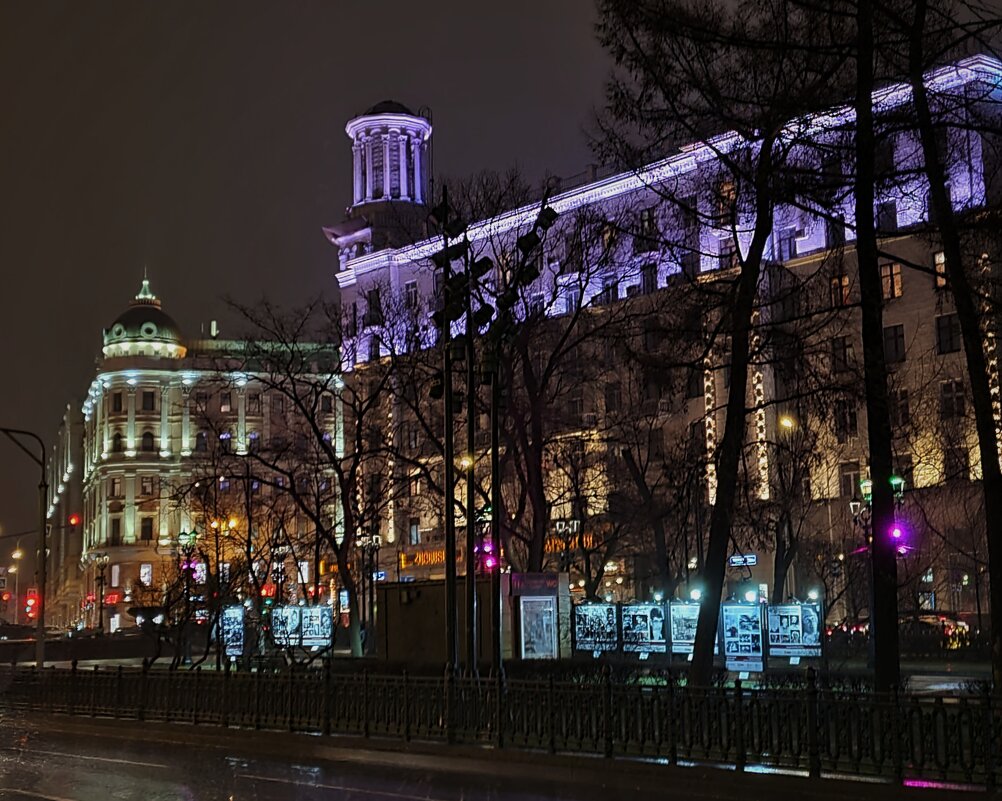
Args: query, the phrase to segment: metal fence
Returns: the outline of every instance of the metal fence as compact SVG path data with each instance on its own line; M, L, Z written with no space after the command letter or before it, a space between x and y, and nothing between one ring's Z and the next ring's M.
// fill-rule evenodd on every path
M961 782L994 788L1002 728L1002 704L988 694L937 698L899 694L843 693L815 688L770 690L741 687L698 689L663 683L618 683L609 676L591 682L532 681L333 672L329 665L323 668L246 672L105 669L8 668L0 672L0 696L9 708L88 716L442 742L492 744L497 747L589 755L657 758L672 764L724 764L738 767L765 766L803 771L811 775L848 774L908 781Z

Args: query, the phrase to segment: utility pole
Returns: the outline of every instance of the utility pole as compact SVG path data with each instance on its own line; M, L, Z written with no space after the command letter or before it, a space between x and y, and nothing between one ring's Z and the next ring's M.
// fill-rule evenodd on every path
M476 504L475 483L476 387L474 335L478 334L472 321L472 276L469 268L470 257L468 251L463 261L469 290L466 294L465 332L467 369L466 374L466 422L467 452L465 456L466 503L466 559L465 600L467 645L466 668L470 675L477 673L477 609L476 586L476 553L475 549L477 517L475 509Z

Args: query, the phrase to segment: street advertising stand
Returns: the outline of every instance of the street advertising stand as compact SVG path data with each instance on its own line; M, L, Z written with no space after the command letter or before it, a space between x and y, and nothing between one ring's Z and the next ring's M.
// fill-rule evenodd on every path
M822 654L822 628L820 604L815 602L792 602L768 606L768 648L770 657L788 658L791 665L799 665L801 658L820 658Z
M289 605L274 607L271 612L271 634L275 645L284 648L294 648L298 647L313 650L322 650L330 647L333 633L333 608L327 605L309 607L303 606Z
M722 644L726 669L734 672L738 672L741 678L746 678L750 672L763 672L765 668L765 643L763 633L764 604L756 603L724 602L721 607L720 637Z
M624 604L621 609L622 646L624 653L638 653L641 660L646 660L650 653L667 654L669 630L665 603L636 603Z
M619 646L619 626L618 605L610 603L586 603L576 605L573 610L573 650L592 654L597 659L602 653L617 651Z
M693 652L698 621L700 606L699 601L678 601L672 600L669 605L670 621L671 653L676 654L688 654L690 659Z
M232 605L223 608L220 621L220 626L225 655L231 661L235 661L243 656L245 644L245 629L244 625L245 611L243 605Z
M524 659L558 659L558 600L559 578L557 573L512 573L510 591L512 596L518 599L518 606L520 657Z

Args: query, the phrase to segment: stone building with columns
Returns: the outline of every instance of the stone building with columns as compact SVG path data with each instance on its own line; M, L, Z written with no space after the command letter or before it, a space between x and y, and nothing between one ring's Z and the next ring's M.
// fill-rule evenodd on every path
M79 562L79 580L74 584L59 579L49 585L55 599L50 608L73 609L77 614L60 616L59 623L97 627L103 586L105 631L134 624L126 610L140 601L137 590L161 588L178 535L206 523L174 498L175 489L200 479L214 454L225 453L239 456L267 441L286 418L286 409L253 374L241 371L240 344L214 336L188 340L144 280L138 294L104 332L102 353L82 407L81 423L65 438L76 441L79 452L68 477L79 483L81 524L74 533L80 542L53 555L53 577L71 571L68 560Z

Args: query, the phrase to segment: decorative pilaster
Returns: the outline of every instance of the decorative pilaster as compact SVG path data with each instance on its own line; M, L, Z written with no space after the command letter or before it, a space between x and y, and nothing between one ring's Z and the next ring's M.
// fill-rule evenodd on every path
M190 389L186 386L182 386L182 393L181 437L181 456L189 456L191 452L190 411Z
M382 132L383 156L383 165L382 169L383 185L383 198L388 200L391 196L391 160L390 155L391 151L390 144L390 135L388 131Z
M170 403L170 389L169 385L161 386L160 425L160 453L161 457L169 457L171 452L169 415Z
M237 437L235 445L235 450L238 455L245 455L247 452L246 409L246 396L245 387L242 386L237 388L238 415L237 432Z
M352 146L353 156L354 181L353 188L353 203L357 204L361 202L363 198L363 181L362 158L362 144L356 141Z
M370 202L373 198L373 139L367 135L363 140L365 151L365 200Z
M423 178L421 156L422 143L420 137L415 137L413 142L414 188L414 198L416 202L423 203Z
M401 131L398 135L398 140L399 166L398 170L399 180L399 194L401 199L409 199L408 175L407 164L407 153L409 136Z
M132 456L136 454L136 390L134 386L129 386L127 392L127 423L126 454Z

